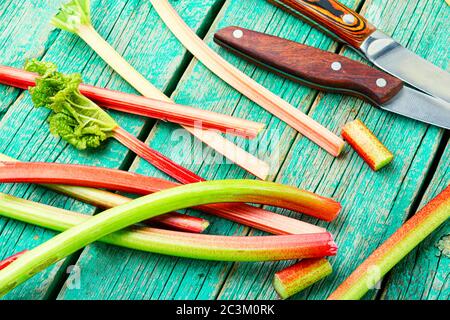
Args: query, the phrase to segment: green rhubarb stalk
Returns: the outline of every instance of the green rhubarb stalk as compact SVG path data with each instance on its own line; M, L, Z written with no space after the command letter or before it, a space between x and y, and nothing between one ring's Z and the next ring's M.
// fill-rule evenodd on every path
M196 183L168 189L146 196L137 199L120 206L105 211L65 231L32 250L28 251L7 267L0 272L0 296L5 294L40 271L91 243L100 239L112 233L144 220L169 212L190 207L211 203L244 202L255 201L273 206L289 197L294 197L298 190L293 188L274 183L250 180L221 180ZM335 254L337 249L334 242L330 239L328 254ZM322 256L327 255L323 251Z
M342 136L366 162L374 171L378 171L392 161L394 157L393 155L363 123L363 122L358 119L344 125L342 132Z
M362 298L375 284L422 241L450 217L450 185L432 200L402 226L385 242L368 257L329 297L330 300L353 300Z
M332 273L332 267L326 258L319 258L317 259L305 259L295 264L276 273L273 280L273 285L280 298L286 299L298 293Z
M137 250L194 259L225 261L257 261L286 259L290 256L298 256L302 250L304 255L324 254L330 246L330 234L326 232L313 235L271 236L263 237L235 237L204 235L196 235L189 233L134 226L110 234L98 240L106 243ZM0 193L0 215L27 223L57 231L64 231L89 220L90 216L42 204ZM14 260L9 259L9 264L19 257L15 256ZM318 250L321 245L325 251Z

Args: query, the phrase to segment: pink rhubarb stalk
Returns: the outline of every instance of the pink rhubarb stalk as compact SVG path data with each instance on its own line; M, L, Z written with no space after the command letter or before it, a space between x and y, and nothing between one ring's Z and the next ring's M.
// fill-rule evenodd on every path
M144 159L153 165L158 169L167 174L176 180L184 184L206 181L202 177L176 163L157 151L151 148L141 141L126 131L122 128L118 126L113 131L113 137L135 153L140 157Z
M332 273L332 267L326 258L320 258L318 259L309 259L303 260L295 264L276 273L274 277L273 284L276 291L282 299L286 299L296 294Z
M436 197L427 204L401 227L385 242L368 257L329 297L330 300L353 300L362 298L366 293L370 289L399 262L422 241L450 217L450 184Z
M264 125L259 123L226 115L182 105L166 101L162 101L140 96L107 89L84 84L80 84L80 92L85 96L94 101L103 107L119 111L143 116L171 122L192 127L202 127L199 129L211 129L235 135L239 135L248 138L255 138L260 131L264 129ZM34 87L37 74L23 70L6 66L0 66L0 83L26 90L30 87Z
M178 186L178 183L119 170L78 165L46 163L4 162L0 166L0 182L7 182L67 184L88 187L102 188L143 195ZM302 213L308 214L317 218L329 221L335 218L341 209L341 205L332 199L323 197L301 189L301 193L295 193L295 197L286 196L282 201L276 202L276 206ZM254 217L256 223L261 217L269 222L276 214L249 205L239 204L213 204L197 208L203 211L227 218L235 217L230 220L236 221L245 217ZM253 203L259 203L260 199L253 199ZM296 187L291 190L299 191Z

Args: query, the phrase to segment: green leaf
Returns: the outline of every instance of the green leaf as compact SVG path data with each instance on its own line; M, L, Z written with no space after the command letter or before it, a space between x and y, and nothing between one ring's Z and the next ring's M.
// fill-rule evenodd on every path
M89 148L96 148L105 140L113 135L113 131L118 125L112 118L95 103L81 94L78 88L82 81L81 74L72 74L68 75L58 72L55 64L48 62L43 62L33 59L26 63L25 68L27 71L36 72L41 76L36 79L36 86L29 90L31 94L33 103L37 107L45 107L53 111L49 118L49 124L50 132L54 135L60 137L78 149L83 150Z
M58 13L51 19L51 23L58 28L77 34L79 26L84 25L91 25L90 12L90 0L73 0L61 6Z

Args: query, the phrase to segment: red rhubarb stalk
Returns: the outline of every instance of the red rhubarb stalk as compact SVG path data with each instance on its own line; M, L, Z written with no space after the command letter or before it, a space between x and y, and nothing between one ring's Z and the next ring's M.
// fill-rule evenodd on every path
M103 107L119 111L143 116L171 122L187 126L196 127L202 127L199 129L208 129L241 136L248 138L255 138L260 131L264 129L264 125L259 123L226 115L182 105L170 102L157 100L145 97L84 84L80 84L79 89L82 94L88 98L94 101ZM20 69L4 66L0 66L0 83L26 90L30 87L34 87L37 74Z
M157 178L150 177L120 170L79 165L48 163L2 162L0 166L0 182L15 182L48 184L46 183L61 184L67 184L88 187L103 188L130 193L145 195L151 193L178 186L177 183ZM293 191L291 196L287 193L283 200L273 204L279 207L310 215L328 221L333 220L341 209L341 205L332 199L323 197L310 192L292 187L285 187ZM245 213L252 215L258 209L252 206L239 204L212 204L198 209L227 218L234 213L238 215ZM261 199L254 198L251 202L260 203Z
M332 273L332 267L326 258L320 258L318 259L309 259L303 260L295 264L276 273L274 276L273 284L276 291L282 299L286 299L296 294Z
M387 165L393 160L394 156L361 121L357 119L345 125L342 130L342 136L355 150L374 171L377 171Z
M0 262L0 270L4 269L16 260L22 255L26 252L27 252L27 250L23 250L23 251L17 253L1 261Z
M287 234L319 233L327 231L325 229L308 223L256 207L243 204L232 204L224 205L223 204L205 206L199 209L204 211L232 221L274 234L282 235ZM102 190L85 187L68 185L54 184L47 184L46 187L101 208L109 208L121 205L132 200L121 195ZM59 179L72 172L69 170L62 170L62 173L57 170L51 170ZM15 182L19 182L22 178L30 182L30 176L27 177L19 175L22 170L14 170L17 173ZM83 179L78 175L72 175L73 180L67 180L67 184L79 184L78 180ZM0 153L0 161L16 161L16 160ZM199 227L205 224L200 221L191 221L188 225L195 223ZM95 173L84 181L93 181L92 177L101 177ZM189 216L179 214L179 218L191 220ZM51 177L46 177L44 181L54 182ZM180 221L178 225L184 225L184 221ZM44 179L43 175L39 177L35 176L35 178ZM193 232L193 230L180 230L183 231ZM125 183L132 184L133 180ZM6 179L10 179L6 176L2 177ZM116 179L113 183L117 183Z
M122 205L133 200L128 197L102 190L84 187L78 187L74 186L53 184L58 180L58 170L48 167L42 170L49 170L48 174L55 173L55 179L52 179L51 184L45 185L48 188L96 206L106 209ZM204 232L210 223L205 219L185 214L181 214L176 212L172 212L144 221L145 224L167 228L173 230L195 233L200 233ZM20 182L38 183L26 176L22 170L16 170L20 167L11 168L11 173L15 174L19 180L24 179ZM2 166L2 161L17 161L0 153L0 169ZM89 179L82 173L80 173L79 179ZM5 182L10 179L5 176ZM165 181L160 179L162 184ZM35 177L39 181L39 177Z
M330 300L351 300L360 299L394 267L399 262L422 241L450 217L450 184L436 197L427 204L401 227L385 242L368 257L329 297Z
M148 195L132 201L121 206L104 211L65 231L23 255L9 266L0 271L0 297L42 270L93 242L97 241L113 233L152 217L176 210L213 203L248 202L256 201L269 205L273 205L296 194L300 196L303 191L279 184L260 181L243 180L223 180L202 182L179 186ZM300 235L268 236L271 237L282 237L289 249L277 248L282 254L282 259L287 259L322 256L326 253L332 255L336 254L337 248L330 234L326 234L326 244L319 242L317 234ZM304 241L314 244L304 248L297 242L292 244L288 239L301 235ZM3 196L6 208L12 206L7 196ZM296 258L290 252L296 252ZM276 244L283 241L272 241ZM262 241L268 240L258 239Z

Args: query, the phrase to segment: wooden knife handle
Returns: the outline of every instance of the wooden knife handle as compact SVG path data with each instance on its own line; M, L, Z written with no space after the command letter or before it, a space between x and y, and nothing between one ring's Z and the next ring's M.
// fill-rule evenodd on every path
M214 37L215 42L238 55L277 74L317 89L321 89L358 96L378 105L382 105L398 93L403 87L402 81L386 73L368 66L364 64L333 53L301 44L281 38L238 27L233 26L219 30Z
M326 31L339 40L343 41L356 48L360 48L363 41L372 33L377 29L360 15L337 1L331 0L267 0L270 2L313 25L317 26L321 29Z

